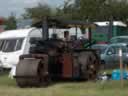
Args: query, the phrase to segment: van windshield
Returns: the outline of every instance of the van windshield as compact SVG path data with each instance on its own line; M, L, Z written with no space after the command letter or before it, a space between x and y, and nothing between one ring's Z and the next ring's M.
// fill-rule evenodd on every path
M9 39L3 40L5 39L1 40L0 41L0 51L5 52L13 52L21 49L22 44L23 42L23 38L19 38L17 39Z

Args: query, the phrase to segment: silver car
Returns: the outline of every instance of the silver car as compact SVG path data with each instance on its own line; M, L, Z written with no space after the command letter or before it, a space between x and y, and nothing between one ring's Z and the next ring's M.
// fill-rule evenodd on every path
M119 67L119 50L121 47L122 51L122 56L123 64L126 65L128 64L128 44L124 43L115 43L117 44L112 44L108 45L108 46L104 52L102 52L101 56L100 54L101 59L101 63L104 64L105 68L112 68Z

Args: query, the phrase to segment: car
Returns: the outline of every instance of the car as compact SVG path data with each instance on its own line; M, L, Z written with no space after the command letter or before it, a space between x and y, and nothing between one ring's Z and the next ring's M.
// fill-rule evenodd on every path
M123 64L126 65L128 64L128 44L124 43L117 43L113 44L109 44L105 50L103 50L105 51L100 54L101 64L104 65L105 68L118 68L119 66L119 49L123 50L122 51L122 56Z
M128 36L116 36L111 38L109 43L113 44L114 43L128 43Z

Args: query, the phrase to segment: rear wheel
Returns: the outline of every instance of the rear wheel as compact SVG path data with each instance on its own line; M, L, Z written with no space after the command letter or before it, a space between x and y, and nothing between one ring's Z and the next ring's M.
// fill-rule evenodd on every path
M81 69L83 78L88 80L92 80L96 79L99 68L99 60L96 56L96 55L91 52L83 52L81 53L80 54L79 58L79 62L81 65Z

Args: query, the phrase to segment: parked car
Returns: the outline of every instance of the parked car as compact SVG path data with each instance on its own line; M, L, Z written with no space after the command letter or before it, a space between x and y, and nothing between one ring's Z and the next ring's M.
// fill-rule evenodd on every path
M111 38L109 43L128 43L128 36L115 36L117 37L113 37Z
M107 45L109 46L106 48L107 49L103 51L105 52L102 52L100 56L101 60L101 63L105 65L103 66L106 68L112 68L119 67L119 49L122 49L122 56L123 64L126 64L127 66L128 62L128 44L124 43L118 43L114 44Z

